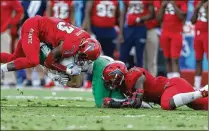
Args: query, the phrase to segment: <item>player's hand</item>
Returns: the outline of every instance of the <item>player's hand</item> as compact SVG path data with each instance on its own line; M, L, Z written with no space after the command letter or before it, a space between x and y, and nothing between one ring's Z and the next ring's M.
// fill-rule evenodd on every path
M118 45L119 44L125 43L124 42L124 37L122 33L120 33L117 38Z
M103 107L109 107L111 101L114 101L112 100L114 99L107 97L103 99Z
M60 84L64 86L66 86L68 81L69 81L69 76L65 74L61 74L60 76L59 83Z
M131 107L131 105L130 100L126 100L128 101L123 102L121 106L123 108L127 108Z
M140 108L142 103L142 100L137 92L134 92L132 95L130 102L131 106L131 107L136 108Z
M73 66L70 70L68 67L66 73L69 75L80 75L81 71L82 70L80 66L74 65L76 66Z

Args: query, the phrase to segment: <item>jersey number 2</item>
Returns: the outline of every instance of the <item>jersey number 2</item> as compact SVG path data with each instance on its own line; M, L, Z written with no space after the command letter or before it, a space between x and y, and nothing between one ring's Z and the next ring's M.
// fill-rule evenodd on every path
M73 32L74 30L74 28L70 25L66 24L68 23L63 22L59 22L57 25L57 28L62 31L65 31L69 34Z

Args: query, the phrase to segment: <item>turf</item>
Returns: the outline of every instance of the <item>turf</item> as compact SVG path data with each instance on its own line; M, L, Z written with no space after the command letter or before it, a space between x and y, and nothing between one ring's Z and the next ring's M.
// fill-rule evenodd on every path
M104 109L96 108L93 99L91 92L85 92L65 90L55 91L47 89L33 90L35 89L24 89L20 90L14 89L2 89L1 92L1 129L4 130L8 129L19 130L27 129L28 130L49 129L70 130L114 130L170 130L208 130L208 111L195 111L189 108L185 107L181 107L174 111L164 111L159 108L160 107L155 105L153 109Z

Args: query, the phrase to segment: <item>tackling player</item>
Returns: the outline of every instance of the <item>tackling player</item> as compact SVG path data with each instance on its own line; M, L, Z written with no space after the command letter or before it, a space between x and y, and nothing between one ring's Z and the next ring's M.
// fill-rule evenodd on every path
M182 47L183 36L182 36L184 21L185 23L187 8L187 0L178 1L176 0L174 1L163 1L161 2L161 6L156 16L157 16L157 20L160 22L162 22L162 32L160 38L160 43L161 47L163 50L164 56L166 59L166 60L167 66L166 64L167 72L167 77L169 78L176 77L180 77L179 60L180 54Z
M74 75L78 73L77 71L74 72L70 69L58 63L59 59L67 58L77 55L77 62L81 61L90 60L95 60L98 56L93 58L86 56L85 52L89 50L93 50L96 45L100 46L99 42L94 39L90 38L89 34L83 30L61 20L56 18L48 17L35 16L25 21L22 27L21 32L21 38L18 43L15 52L12 54L5 53L1 53L1 63L7 63L2 65L1 66L1 72L14 71L22 69L34 67L40 64L39 58L40 50L40 42L44 42L49 43L54 49L48 54L47 58L44 63L44 66L70 75Z
M193 87L185 80L181 78L173 78L169 79L160 76L156 78L152 76L149 72L142 68L138 67L133 67L128 71L124 63L115 61L106 66L103 72L103 76L105 84L114 89L118 89L127 96L128 100L125 102L116 102L119 104L111 104L116 103L113 99L109 98L105 98L104 103L107 107L126 107L139 108L141 105L143 99L146 102L153 102L160 105L162 109L167 110L173 110L181 106L186 105L191 108L197 110L208 110L208 85L198 91L194 91Z
M194 47L196 59L196 69L194 82L194 86L197 90L201 87L202 63L204 53L206 53L207 59L208 57L208 0L198 0L194 1L194 6L195 8L194 13L191 20L192 24L195 24L195 30Z
M78 75L69 75L65 73L57 71L52 68L48 68L44 66L44 64L48 56L52 49L48 44L42 43L41 42L40 52L40 56L39 54L40 60L40 64L44 67L45 67L47 74L53 81L57 81L64 86L73 87L80 87L82 83L81 77L78 73ZM75 72L81 72L82 69L82 73L83 72L88 70L92 62L92 61L88 59L91 58L97 59L97 57L99 57L101 50L101 46L95 43L90 43L93 44L94 48L90 50L87 49L89 48L88 46L84 47L83 51L84 50L86 50L83 55L89 56L87 58L87 59L78 59L76 55L69 58L66 58L58 62L61 64L72 70Z

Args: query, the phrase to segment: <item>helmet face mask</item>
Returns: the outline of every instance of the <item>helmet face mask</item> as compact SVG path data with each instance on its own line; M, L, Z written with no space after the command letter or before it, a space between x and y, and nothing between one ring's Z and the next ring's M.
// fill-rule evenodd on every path
M88 56L84 53L79 53L75 55L74 58L75 58L74 61L76 65L81 66L85 65L85 63L88 63L92 61L90 60L88 60Z
M109 90L113 89L117 89L121 88L125 79L125 75L127 71L127 67L126 66L123 62L119 61L114 61L110 63L104 68L103 72L103 76L102 77L106 88L111 89Z
M105 87L111 90L119 88L122 84L122 83L124 80L124 75L123 74L121 75L115 74L115 76L109 80L105 80L107 81L104 80L104 81Z

